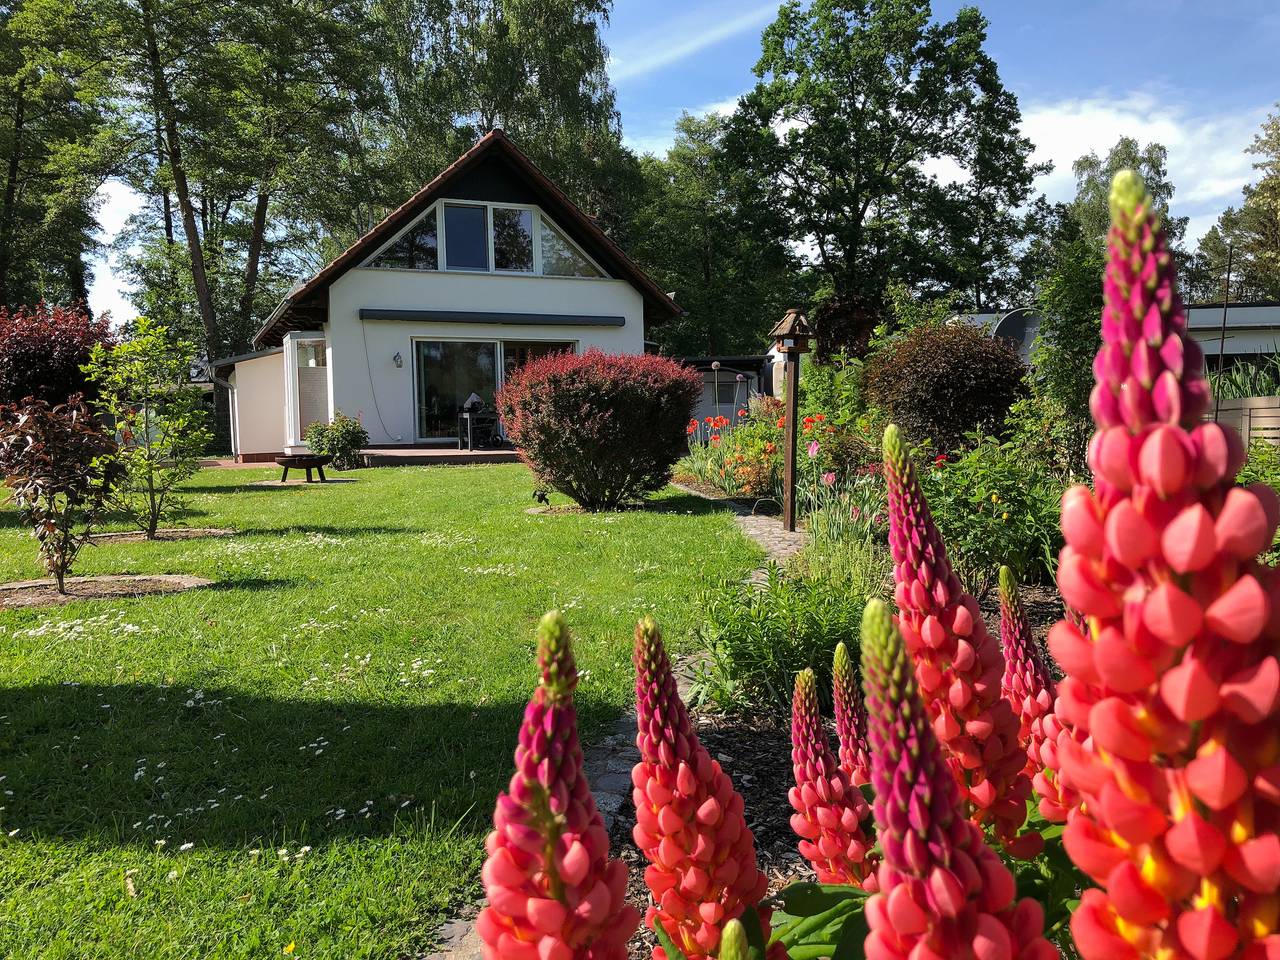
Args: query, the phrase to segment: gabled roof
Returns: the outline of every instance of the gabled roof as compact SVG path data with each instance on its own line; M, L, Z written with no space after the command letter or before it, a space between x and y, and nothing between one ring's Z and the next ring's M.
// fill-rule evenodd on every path
M448 186L486 160L498 156L526 181L539 200L539 205L578 242L582 244L612 276L630 282L644 297L646 320L657 323L681 314L683 310L583 211L521 151L501 129L494 129L481 138L475 145L315 275L293 288L255 335L253 343L256 348L277 346L289 330L316 329L327 313L327 292L331 285L421 215L436 200L446 196Z

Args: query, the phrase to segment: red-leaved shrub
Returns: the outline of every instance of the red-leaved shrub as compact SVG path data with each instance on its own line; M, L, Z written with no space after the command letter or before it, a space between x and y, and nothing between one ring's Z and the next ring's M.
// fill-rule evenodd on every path
M687 448L685 429L702 389L699 374L671 360L649 355L613 355L591 350L584 354L559 353L533 360L513 373L499 393L497 403L506 432L541 483L568 496L588 511L611 509L664 486L671 467Z
M48 305L42 302L34 307L0 308L0 404L18 404L28 397L54 404L64 404L72 394L81 393L91 397L94 392L81 368L88 362L93 346L100 343L109 344L112 338L108 319L104 316L92 318L81 304L65 307Z

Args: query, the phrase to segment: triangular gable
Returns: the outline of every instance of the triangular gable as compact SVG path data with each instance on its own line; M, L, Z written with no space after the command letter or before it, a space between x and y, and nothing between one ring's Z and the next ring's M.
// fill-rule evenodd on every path
M289 330L314 329L327 315L327 290L341 276L364 261L421 216L438 198L530 203L542 207L561 230L609 274L632 284L645 298L645 320L658 323L680 314L682 309L500 130L490 131L456 161L311 278L295 288L273 312L253 339L255 347L277 346Z

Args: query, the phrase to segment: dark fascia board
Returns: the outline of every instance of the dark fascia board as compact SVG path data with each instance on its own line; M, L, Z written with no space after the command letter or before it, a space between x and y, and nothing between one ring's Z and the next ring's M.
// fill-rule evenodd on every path
M359 313L360 320L373 320L483 324L620 327L625 325L625 318L620 316L543 314L502 312L360 308Z

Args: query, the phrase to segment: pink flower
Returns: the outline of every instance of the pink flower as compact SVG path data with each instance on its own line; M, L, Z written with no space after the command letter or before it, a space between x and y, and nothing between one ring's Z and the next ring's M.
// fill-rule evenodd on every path
M818 441L814 440L809 443L807 448L808 456L812 459L817 457L820 449L820 445Z
M624 862L608 859L608 837L583 771L583 758L578 742L573 694L578 679L568 631L559 613L548 613L537 626L540 683L526 709L515 754L516 769L507 792L499 795L493 819L495 828L486 839L487 856L481 875L488 903L475 922L487 960L625 960L628 940L640 921L637 910L625 902L627 875Z
M1140 178L1126 170L1113 180L1100 350L1095 360L1091 408L1098 428L1088 449L1094 488L1074 487L1063 496L1059 587L1066 604L1082 614L1082 624L1063 619L1050 634L1050 649L1067 675L1058 686L1057 715L1077 736L1056 741L1061 779L1080 794L1062 837L1068 854L1102 889L1086 891L1071 921L1072 936L1084 960L1126 960L1149 957L1263 960L1280 956L1280 577L1257 557L1270 546L1280 515L1280 502L1270 487L1235 485L1245 452L1235 431L1199 419L1211 401L1200 349L1189 332L1164 229Z
M870 761L867 743L867 715L862 690L854 673L852 662L844 642L838 642L833 659L833 695L836 725L839 744L840 766L856 787L870 782Z
M836 473L828 471L823 474L821 480L824 486L831 487L836 483Z
M1015 879L999 858L984 842L981 828L963 818L959 786L950 773L922 703L906 645L883 601L870 600L864 613L861 640L869 722L875 816L883 858L878 874L879 891L867 901L866 915L870 930L863 947L867 960L1054 960L1059 952L1043 936L1043 908L1030 898L1017 901Z
M644 877L655 903L649 907L644 921L652 929L658 922L690 960L700 960L715 955L724 923L759 903L767 888L767 877L757 868L754 838L745 821L743 801L727 775L699 742L679 693L657 626L650 617L637 624L633 657L636 673L637 743L641 758L632 771L633 795L637 820L632 839L650 862ZM654 960L666 960L661 947L654 949Z
M1018 720L999 687L1005 664L997 641L988 633L976 600L964 592L947 558L946 549L931 516L911 458L896 426L889 426L884 434L884 465L888 488L891 555L893 559L898 626L915 665L916 679L935 732L947 753L947 765L959 786L969 816L977 825L990 824L1007 849L1016 856L1034 855L1044 844L1038 832L1016 836L1026 817L1026 802L1031 794L1031 782L1026 773L1026 753L1018 741Z
M795 786L790 789L788 798L795 812L790 825L799 838L799 851L814 868L819 882L863 886L873 877L872 864L868 854L872 844L859 825L870 813L867 803L831 753L819 712L815 677L811 669L805 669L796 677L792 713L792 758Z

